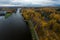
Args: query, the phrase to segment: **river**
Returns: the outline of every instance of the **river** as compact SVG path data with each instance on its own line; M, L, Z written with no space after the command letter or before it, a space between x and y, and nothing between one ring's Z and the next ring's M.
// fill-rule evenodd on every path
M3 15L2 17L1 15L0 20L0 40L32 40L31 35L29 28L24 21L24 20L20 12L18 11L22 8L18 8L15 14L14 12L10 17L9 16L6 20Z

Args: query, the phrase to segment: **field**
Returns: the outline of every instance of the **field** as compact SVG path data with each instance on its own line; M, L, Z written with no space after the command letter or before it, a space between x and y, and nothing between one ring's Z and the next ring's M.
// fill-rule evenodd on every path
M36 39L41 40L60 40L60 8L48 7L44 7L40 8L22 8L21 10L23 18L24 16L24 21L28 22L29 27L34 30L37 34L37 38L35 39L35 38L32 40L36 40Z

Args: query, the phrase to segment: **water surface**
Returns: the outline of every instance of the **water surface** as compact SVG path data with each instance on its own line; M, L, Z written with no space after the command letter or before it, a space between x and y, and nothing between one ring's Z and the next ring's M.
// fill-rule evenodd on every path
M17 9L17 12L12 14L11 16L6 19L5 18L4 16L0 16L0 40L31 40L31 35L28 27L24 21L23 17L22 17L20 12L19 14L19 10L21 9Z

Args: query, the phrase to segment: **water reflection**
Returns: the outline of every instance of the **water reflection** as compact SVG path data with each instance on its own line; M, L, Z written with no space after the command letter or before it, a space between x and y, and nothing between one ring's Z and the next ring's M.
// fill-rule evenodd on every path
M0 16L0 23L4 21L5 20L5 16Z
M16 10L18 11L17 12L12 14L11 16L6 19L4 18L6 17L2 16L0 18L0 22L3 22L1 23L0 24L0 39L3 40L8 39L9 40L13 40L11 39L15 40L19 39L20 40L31 40L31 36L29 30L29 29L25 23L23 19L23 18L19 12L20 8Z

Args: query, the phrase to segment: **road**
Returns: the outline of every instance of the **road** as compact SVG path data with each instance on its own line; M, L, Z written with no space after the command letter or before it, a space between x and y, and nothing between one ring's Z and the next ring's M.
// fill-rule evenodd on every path
M25 23L23 17L21 16L21 12L20 14L18 10L20 9L18 9L16 13L17 14L13 13L10 17L9 16L6 20L3 15L0 19L0 40L32 40L29 28Z

